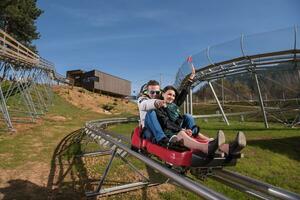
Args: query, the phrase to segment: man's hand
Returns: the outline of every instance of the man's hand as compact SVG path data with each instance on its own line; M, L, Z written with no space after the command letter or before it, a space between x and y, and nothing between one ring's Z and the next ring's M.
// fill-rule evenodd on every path
M166 106L166 102L163 100L156 100L154 104L156 108L166 107L164 106Z

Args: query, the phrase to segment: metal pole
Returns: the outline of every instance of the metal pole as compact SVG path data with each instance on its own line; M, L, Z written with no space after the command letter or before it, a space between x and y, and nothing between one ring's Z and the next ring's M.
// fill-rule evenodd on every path
M189 92L189 114L193 115L193 101L192 97L193 93L192 94L192 89L190 89Z
M210 81L208 81L208 83L211 89L216 100L220 110L222 114L223 118L225 121L228 126L229 124L228 120L225 114L221 104L220 103L218 98L212 85Z
M254 75L256 83L258 93L259 97L260 107L261 105L261 112L262 110L265 126L265 128L269 128L269 127L266 114L264 104L262 97L261 91L257 75L257 73L254 73Z
M10 130L13 130L13 128L9 113L7 107L5 99L3 95L2 89L0 84L0 94L1 106L1 110L3 114L6 124Z
M160 86L162 86L162 73L160 73Z
M189 106L189 100L190 96L188 95L187 94L186 101L186 113L190 114L188 113L190 113Z
M221 79L222 85L222 106L224 106L224 78Z
M186 113L186 99L183 104L183 111L185 115Z
M117 150L117 147L113 152L110 160L102 176L98 186L97 187L96 192L100 192L102 186L106 177L111 166L113 160L116 154Z

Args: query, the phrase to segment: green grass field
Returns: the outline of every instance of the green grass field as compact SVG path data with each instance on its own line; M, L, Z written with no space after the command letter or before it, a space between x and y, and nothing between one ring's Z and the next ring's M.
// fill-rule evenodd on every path
M12 135L6 132L0 132L0 199L39 199L47 194L52 199L84 199L84 191L94 187L92 183L86 184L87 180L99 179L109 157L79 159L75 155L85 151L103 149L92 142L85 146L86 138L84 138L80 129L86 121L103 118L124 116L126 114L116 115L106 115L95 113L90 110L82 110L68 103L58 96L54 95L53 105L45 116L34 125L30 124ZM243 174L295 192L300 193L300 129L285 128L280 124L270 124L271 129L265 129L262 122L246 122L230 121L231 125L227 127L222 121L210 119L208 123L201 120L196 121L201 127L201 132L213 137L220 128L225 131L227 141L232 140L238 130L244 131L248 140L248 145L244 150L245 158L241 159L237 165L228 169L239 172ZM155 189L147 189L147 199L200 199L191 193L174 186L159 186ZM107 185L139 179L118 159L114 161ZM234 199L248 199L250 198L209 179L202 183ZM132 123L109 127L112 131L129 136L136 124ZM145 189L137 193L131 193L110 197L107 199L138 199L145 198ZM133 158L129 158L141 171L149 171L144 164Z

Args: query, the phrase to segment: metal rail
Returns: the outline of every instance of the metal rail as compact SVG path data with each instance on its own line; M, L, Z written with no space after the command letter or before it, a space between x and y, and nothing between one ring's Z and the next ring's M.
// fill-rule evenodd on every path
M121 149L120 154L129 154L140 160L150 167L156 170L165 176L169 178L184 188L206 199L226 199L228 198L212 190L201 184L196 182L185 176L179 174L170 169L165 167L159 163L143 155L131 150L128 145L130 145L130 140L127 138L115 133L104 130L109 124L132 122L138 120L133 118L116 118L114 119L107 119L92 121L86 123L85 128L90 131L89 136L95 139L99 139L104 140L101 144L108 144L104 142L110 142L112 149ZM271 185L249 177L239 174L235 172L231 172L227 170L215 170L212 176L208 176L233 188L241 191L248 195L252 196L258 199L272 199L276 198L288 200L293 200L300 199L300 195Z
M290 200L298 200L300 199L300 195L280 188L274 186L257 180L253 178L248 177L235 172L233 172L226 170L220 170L215 172L215 175L212 176L213 179L219 180L230 185L230 186L239 190L260 199L269 199L276 198Z

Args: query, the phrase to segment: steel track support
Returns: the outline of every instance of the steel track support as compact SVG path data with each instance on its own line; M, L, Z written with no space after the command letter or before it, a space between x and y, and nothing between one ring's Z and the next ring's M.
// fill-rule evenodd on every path
M35 75L33 79L34 81L35 79L34 83L36 83L35 86L37 90L37 92L41 99L43 103L45 110L46 111L48 111L48 106L46 101L47 99L47 94L46 92L45 97L42 91L42 82L38 81L37 77L39 77L43 76L43 74L41 70L39 72L36 68L35 72L36 71Z
M225 114L221 104L220 103L220 102L211 83L209 80L208 83L212 91L216 101L220 110L222 114L223 118L227 125L229 125L229 122Z
M37 86L33 81L32 84L31 91L32 89L35 93L36 94L40 109L41 114L44 114L44 111L47 111L47 107L42 96L41 95Z
M21 80L23 76L24 72L21 72L18 76L17 71L14 70L12 66L11 69L13 73L16 80L16 86L20 92L20 93L24 100L25 105L27 108L30 114L30 116L32 120L32 122L35 122L35 119L36 111L27 92L23 86L22 85Z
M40 113L43 114L44 114L44 111L48 109L47 108L43 99L39 91L38 92L38 88L36 84L32 81L30 84L31 84L31 86L30 90L33 91L31 92L35 94L37 102L38 107L40 108ZM27 84L29 85L29 83Z
M15 92L18 90L19 90L21 94L21 98L22 98L26 101L22 93L22 92L18 86L17 77L17 73L13 70L13 66L11 64L7 63L3 63L2 68L3 66L3 71L2 80L5 80L10 83L9 87L7 88L5 92L5 97L3 94L3 89L2 92L4 102L2 102L4 113L6 109L6 113L7 112L5 120L7 121L8 128L13 131L15 130L10 128L12 127L12 126L11 119L10 115L8 120L7 115L9 113L7 105L8 98ZM5 102L5 106L3 105ZM12 74L9 73L12 72ZM29 112L31 111L29 110L28 110ZM2 83L1 84L2 86Z
M107 175L111 167L112 163L113 160L116 154L117 150L116 148L112 153L111 157L107 166L104 172L104 173L101 178L99 182L99 185L97 187L96 192L99 193L106 177L107 177Z
M1 66L0 73L3 69L3 73L1 77L0 84L0 101L1 111L3 115L4 120L9 130L14 130L13 127L10 116L8 111L6 102L5 98L3 94L2 86L4 79L5 81L6 69L5 64L0 62Z
M189 114L193 115L193 97L192 99L193 95L192 89L189 90L189 96L188 94L189 98Z
M2 113L7 126L8 126L8 129L12 131L14 130L13 127L10 117L9 112L8 113L6 102L4 97L3 94L1 86L1 83L0 86L0 95L1 107L1 111Z
M269 128L267 117L265 109L263 100L260 87L259 81L257 75L256 71L255 73L254 71L254 76L256 84L258 94L259 98L260 105L261 109L261 111L263 115L264 120L265 128Z
M30 80L32 85L32 89L35 93L37 97L37 99L41 109L41 111L42 115L44 111L47 111L47 108L46 103L45 103L43 98L42 97L41 93L40 93L38 88L37 85L38 82L35 82L32 80L36 79L34 78L40 74L37 74L37 70L35 70L37 69L33 70L32 76L28 79Z
M186 113L189 114L189 95L187 95L185 102L186 100Z
M101 178L95 191L90 191L85 193L87 197L100 196L107 196L124 192L132 191L133 190L140 189L147 186L154 186L158 184L156 183L150 184L149 180L141 173L140 173L136 167L118 153L118 148L114 148L114 150L99 151L86 153L80 156L99 156L99 155L103 156L107 155L111 155L111 157ZM117 156L125 163L134 171L138 173L145 181L140 182L136 182L122 185L109 188L102 188L104 182L112 165L113 159Z
M48 86L48 88L51 88L50 84L47 83L47 80L45 80L47 77L46 75L44 80L43 77L44 76L40 76L39 78L40 80L40 84L44 91L46 98L46 99L48 106L50 106L52 101L51 90L51 89L47 89L47 84ZM37 78L38 80L38 77Z

